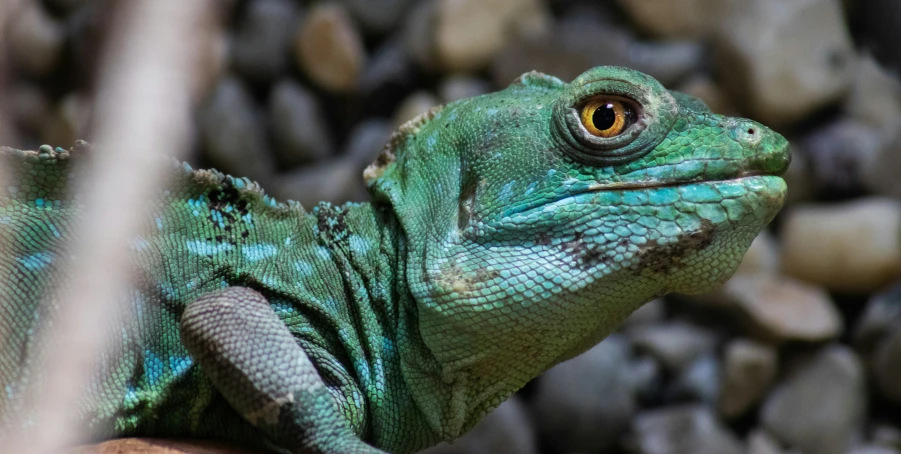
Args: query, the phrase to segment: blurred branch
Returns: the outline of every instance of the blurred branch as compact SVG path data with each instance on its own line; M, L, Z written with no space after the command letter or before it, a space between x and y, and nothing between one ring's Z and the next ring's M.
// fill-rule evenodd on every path
M210 28L199 26L209 20L213 3L208 0L135 0L117 3L116 21L102 62L95 105L96 145L90 171L81 188L85 207L74 237L80 240L71 249L79 263L63 274L69 277L67 284L56 290L50 302L59 302L59 312L52 329L46 330L40 360L44 381L40 387L31 391L34 430L16 444L11 452L50 452L79 441L83 428L73 423L78 400L83 392L102 352L117 348L107 343L109 338L121 340L121 336L107 337L113 314L124 312L120 304L133 274L126 244L140 228L141 201L149 199L162 178L160 166L146 166L146 157L162 153L183 154L189 138L191 97L197 80L199 54L206 37L200 36Z

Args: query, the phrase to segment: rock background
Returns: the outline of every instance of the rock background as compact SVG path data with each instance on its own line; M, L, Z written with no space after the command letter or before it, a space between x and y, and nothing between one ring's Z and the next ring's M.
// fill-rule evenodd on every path
M758 237L737 275L716 293L694 297L675 296L646 305L616 334L588 352L545 373L493 413L476 430L455 443L434 448L430 453L857 453L901 453L901 113L901 46L901 3L889 0L222 0L219 15L221 33L210 43L197 104L192 164L255 178L277 197L297 199L308 206L318 201L367 200L359 175L396 126L432 106L504 87L523 71L537 69L568 80L595 64L625 65L651 74L668 86L703 98L716 112L749 116L786 134L794 144L787 205L770 230ZM43 143L66 146L91 134L91 103L97 58L109 17L109 2L85 0L23 0L3 40L9 60L3 109L12 124L0 143L32 149Z

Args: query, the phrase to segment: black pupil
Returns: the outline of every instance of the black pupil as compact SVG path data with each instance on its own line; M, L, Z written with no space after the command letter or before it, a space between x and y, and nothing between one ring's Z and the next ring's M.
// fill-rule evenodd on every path
M592 120L596 128L602 131L610 129L616 123L616 114L614 110L614 106L612 103L608 103L596 109L592 116Z

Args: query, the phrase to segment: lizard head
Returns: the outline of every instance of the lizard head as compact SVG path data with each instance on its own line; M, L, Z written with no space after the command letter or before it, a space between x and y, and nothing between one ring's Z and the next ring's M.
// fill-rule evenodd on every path
M503 91L453 103L433 110L400 128L382 154L365 172L365 179L376 198L392 205L409 240L407 279L419 307L420 330L426 342L448 370L470 367L487 358L491 345L529 355L555 360L597 342L640 304L669 292L704 292L722 283L733 273L749 244L781 208L787 187L780 176L789 164L788 141L758 122L713 114L699 99L668 90L648 75L616 66L590 69L569 84L541 73L526 73Z

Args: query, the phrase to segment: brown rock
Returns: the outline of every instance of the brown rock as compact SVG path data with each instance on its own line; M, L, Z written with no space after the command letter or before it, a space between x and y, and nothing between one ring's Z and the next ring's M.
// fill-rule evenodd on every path
M718 404L718 409L723 416L730 418L739 416L758 402L764 395L776 376L778 359L776 351L771 347L746 339L737 339L727 344L724 355L724 370Z
M81 446L69 450L67 454L122 454L126 453L133 454L250 454L250 451L244 450L221 443L202 441L184 441L144 438L123 438L125 439L110 440L98 444Z
M300 68L316 83L327 90L340 93L353 91L357 88L361 72L365 64L366 56L361 36L344 8L339 4L327 2L318 4L310 11L304 20L296 36L296 49L295 58Z

